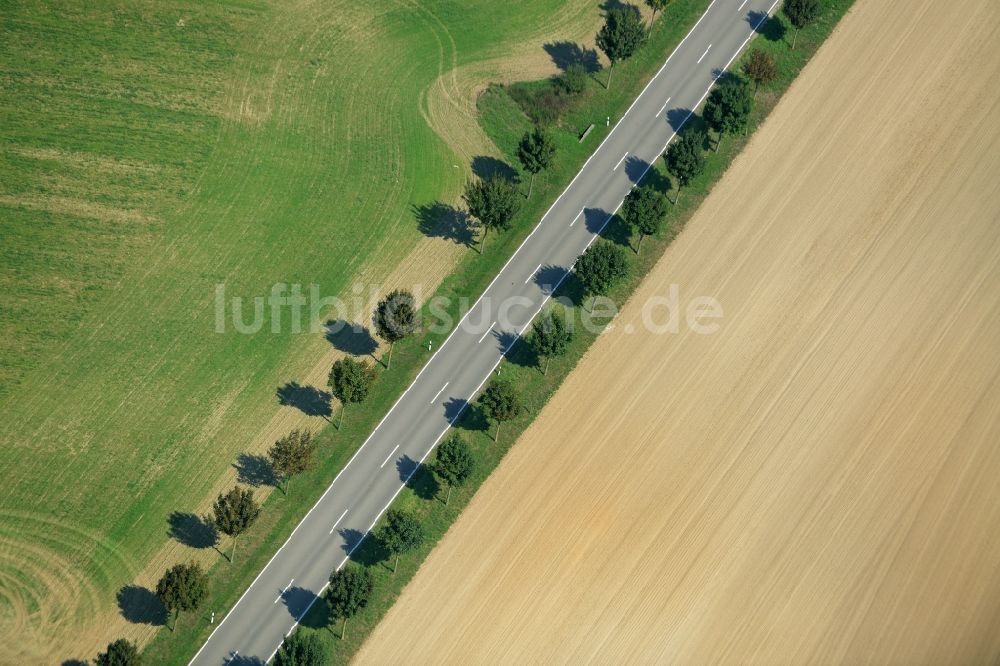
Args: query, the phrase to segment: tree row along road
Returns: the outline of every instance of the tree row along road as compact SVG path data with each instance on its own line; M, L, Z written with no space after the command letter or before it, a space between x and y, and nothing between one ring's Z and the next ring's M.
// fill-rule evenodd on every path
M617 210L627 193L637 184L759 27L774 9L778 0L714 0L711 5L482 295L302 521L193 658L191 664L218 665L239 657L267 661L324 589L332 572L343 564L499 364L501 360ZM504 307L507 327L497 324L500 305Z

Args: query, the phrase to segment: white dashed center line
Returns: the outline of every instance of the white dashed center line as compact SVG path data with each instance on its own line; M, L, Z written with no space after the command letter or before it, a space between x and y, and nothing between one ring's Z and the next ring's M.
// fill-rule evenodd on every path
M289 583L282 591L278 596L273 603L275 604L278 602L291 586L294 581L294 577L293 579L291 579Z
M436 393L434 397L430 402L430 404L432 404L437 401L438 398L445 389L447 386L449 382L445 382L444 386Z
M348 511L348 509L345 509L344 511L331 528L329 532L329 534L333 534L334 531L339 524L343 519Z
M396 451L399 447L398 443L390 453L380 466L380 469L384 467L386 464L392 457Z

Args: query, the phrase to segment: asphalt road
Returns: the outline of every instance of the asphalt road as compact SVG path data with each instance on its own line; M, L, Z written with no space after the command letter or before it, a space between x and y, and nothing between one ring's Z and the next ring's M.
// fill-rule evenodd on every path
M715 0L480 298L353 457L193 658L191 664L258 663L268 660L325 587L330 573L344 564L350 552L367 533L501 361L505 353L547 301L551 293L612 216L630 189L642 178L717 79L749 41L755 29L774 8L778 0Z

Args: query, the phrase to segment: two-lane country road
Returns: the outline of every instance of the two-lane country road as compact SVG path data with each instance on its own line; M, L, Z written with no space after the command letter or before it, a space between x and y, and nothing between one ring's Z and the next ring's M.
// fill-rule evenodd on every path
M344 564L349 554L364 537L503 358L507 350L546 303L553 288L558 285L676 133L777 4L777 0L714 0L711 5L467 314L285 542L194 657L191 664L219 666L239 656L241 663L268 660L327 584L330 573Z

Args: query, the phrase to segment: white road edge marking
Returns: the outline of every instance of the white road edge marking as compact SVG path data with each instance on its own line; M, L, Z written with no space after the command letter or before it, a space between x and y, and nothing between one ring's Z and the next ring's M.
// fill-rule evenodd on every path
M522 242L470 309L466 313L432 357L425 365L404 392L399 397L365 441L352 456L348 462L340 471L321 496L299 522L286 540L265 565L233 606L212 632L189 662L189 666L194 662L214 635L231 615L233 610L238 606L274 560L283 549L290 541L299 528L308 518L312 512L335 486L338 479L350 466L354 459L358 456L381 426L409 391L417 382L422 374L446 345L453 335L460 329L463 322L475 308L508 266L541 225L544 220L561 199L572 187L575 181L593 158L600 150L618 127L628 116L632 109L638 102L646 91L655 81L678 51L712 9L717 0L712 0L702 15L677 46L657 72L633 101L629 108L587 160L564 190L546 212L533 230ZM740 53L753 36L757 29L769 16L780 0L775 0L762 19L753 28L750 34L722 70L726 70L731 63ZM320 591L310 602L293 624L286 637L293 632L301 620L328 586L328 581ZM445 429L420 460L420 464L434 448L465 408L463 406ZM378 515L370 527L369 531L402 490L409 478L399 487L389 502ZM502 356L473 393L473 395L479 390L503 359ZM340 570L349 559L351 554L363 540L363 537L345 557L338 566L336 570ZM559 287L569 273L568 271L554 287L553 291ZM641 180L653 165L649 164L639 180ZM702 98L702 102L711 90L711 85ZM551 297L551 293L543 300L543 305ZM668 140L667 145L676 135L676 131ZM416 470L419 465L411 472L410 477Z
M329 532L329 534L333 534L334 531L339 524L346 515L349 509L345 509L344 511L331 528Z
M739 6L738 11L742 11L743 7L747 4L748 0L743 0L742 4Z
M491 324L490 328L481 336L477 343L478 344L482 342L493 329L494 324Z
M289 583L282 591L278 596L273 603L274 605L278 602L291 586L294 581L294 577L293 579L291 579Z
M699 59L698 58L697 64L700 64L711 48L713 44L709 44L705 51Z
M348 554L343 558L341 562L336 569L339 571L349 560L354 550L358 548L364 539L381 517L403 489L409 481L409 480L419 467L430 453L436 446L437 444L444 436L461 415L468 403L467 401L453 418L427 451L425 453L422 457L417 466L412 470L410 474L407 478L399 487L396 492L389 501L377 515L376 518L362 537L354 546ZM659 75L669 62L670 60L687 38L691 34L701 21L708 13L714 5L716 0L712 0L712 1L706 11L695 25L689 32L677 47L675 47L675 51L671 53L671 55L664 64L654 77L650 81L637 98L633 102L633 107L635 104L645 91ZM723 69L726 70L735 58L741 53L743 49L753 36L762 23L769 18L771 13L780 0L775 0L768 10L764 17L753 27L750 34L737 50ZM296 620L292 627L286 635L290 635L292 631L296 628L301 620L310 609L315 602L325 591L329 585L328 581L320 591L317 595L310 603L307 607L300 615ZM477 387L473 392L472 395L475 395L480 390L482 386L493 373L498 365L499 366L503 359L503 356L501 356L490 371L486 375ZM694 106L697 108L708 94L711 90L711 88L714 84L714 81L718 79L716 76L712 83L703 95L699 102ZM598 237L600 233L614 215L614 213L609 216L600 230L593 237L590 242L591 243ZM569 275L572 271L568 271L560 280L555 286L552 291L554 292ZM510 262L520 249L527 241L531 234L529 235L518 249L512 256L508 261L508 265ZM639 180L641 180L652 166L650 163L642 175ZM543 306L551 297L551 293L544 298L542 304ZM688 119L693 115L693 111L688 114L688 115L684 122L680 123L682 127L684 123ZM671 141L676 135L675 131L671 136L666 145L669 145L669 141ZM581 169L577 174L577 177L587 165L586 161L584 165ZM493 281L494 283L504 269L501 270L494 279ZM628 114L628 110L625 115L619 121L619 125ZM602 144L598 146L598 148L594 154L599 151L604 142L602 140ZM556 201L549 210L557 204L559 199L558 197ZM489 289L492 285L492 281L489 287L488 285L486 292L484 290L484 295ZM472 310L471 309L466 313L466 317L470 314ZM564 192L568 190L571 185L572 186L573 180ZM621 201L615 211L616 213L618 209L621 205ZM536 225L536 230L540 226L541 222L539 222L539 225ZM328 488L326 492L330 492L329 491L333 484ZM383 422L387 418L388 414L383 418ZM473 305L473 309L478 304L478 300L477 303ZM402 399L402 395L397 401L397 403ZM272 558L272 560L277 556L277 552ZM244 592L244 596L250 589L248 588L247 592ZM616 128L613 128L612 133L617 127L616 123ZM258 578L263 572L262 570L261 574L258 574ZM605 142L608 137L605 137ZM543 216L543 221L546 216ZM594 157L592 153L591 158ZM417 382L415 378L414 383ZM238 599L237 604L238 606L239 601ZM629 110L631 112L631 106ZM358 452L356 452L355 455L356 456ZM439 347L438 354L440 351ZM590 158L588 158L589 163ZM481 295L480 299L483 297ZM453 330L452 334L455 332ZM372 436L370 434L369 438ZM342 469L341 473L344 471ZM336 480L335 477L334 484ZM292 537L290 535L289 539ZM217 627L216 631L219 629ZM545 214L548 215L548 212ZM506 265L503 267L506 268ZM458 323L461 324L461 321ZM457 326L455 330L457 330ZM390 412L392 411L390 408ZM251 588L253 584L252 582ZM197 657L197 653L195 656ZM418 377L419 379L419 372ZM294 529L293 532L294 535Z
M380 469L383 468L392 457L395 453L396 451L399 447L398 443L389 454L387 457L380 466Z
M539 264L533 272L525 279L524 284L526 284L535 276L542 266L542 264Z
M661 108L659 110L655 115L654 117L658 117L666 108L667 104L669 104L671 97L668 97Z
M621 166L622 162L625 160L629 153L627 152L626 152L619 161L614 168L613 171L616 171L619 166Z
M437 399L445 389L448 386L449 382L445 382L444 386L436 393L434 397L430 402L429 404L434 404L437 400Z
M569 226L572 227L584 212L586 208L582 208L580 212L573 220L570 224Z

